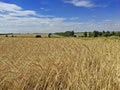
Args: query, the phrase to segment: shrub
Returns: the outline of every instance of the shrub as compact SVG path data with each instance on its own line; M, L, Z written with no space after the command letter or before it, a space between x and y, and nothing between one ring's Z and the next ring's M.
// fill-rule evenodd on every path
M41 38L41 35L36 35L35 37L37 38Z
M8 35L4 36L7 37L8 37Z
M77 37L77 35L74 35L74 37Z

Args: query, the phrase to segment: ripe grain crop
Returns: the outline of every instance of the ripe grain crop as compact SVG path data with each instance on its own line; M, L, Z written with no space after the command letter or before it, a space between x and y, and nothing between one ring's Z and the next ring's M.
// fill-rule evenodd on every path
M93 39L87 39L63 38L7 38L1 37L0 40L0 90L120 90L120 40L118 39L105 39L101 38Z

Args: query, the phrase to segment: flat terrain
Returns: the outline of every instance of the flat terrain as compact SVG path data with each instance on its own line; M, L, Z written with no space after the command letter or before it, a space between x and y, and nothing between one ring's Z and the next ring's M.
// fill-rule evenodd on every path
M96 39L87 39L65 38L14 38L0 37L0 90L120 90L120 39L94 38Z
M9 37L13 37L11 36L13 35L14 38L35 38L36 36L37 35L41 35L42 38L48 38L48 34L44 34L40 33L42 34L7 34L1 35L0 36L1 37L6 37L6 35Z

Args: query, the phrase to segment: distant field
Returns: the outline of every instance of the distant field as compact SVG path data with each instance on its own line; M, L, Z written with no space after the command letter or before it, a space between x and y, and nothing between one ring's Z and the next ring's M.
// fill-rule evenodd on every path
M88 39L64 38L41 38L43 39L35 38L10 38L0 37L0 90L120 90L120 39L95 38Z

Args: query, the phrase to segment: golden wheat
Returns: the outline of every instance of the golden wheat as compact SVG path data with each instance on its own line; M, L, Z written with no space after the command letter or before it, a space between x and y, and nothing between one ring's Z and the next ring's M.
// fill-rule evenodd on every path
M86 39L62 38L44 38L40 39L32 38L7 38L1 37L0 40L0 90L120 90L120 43L119 39L99 39L101 38L93 39Z

